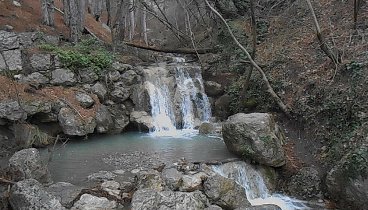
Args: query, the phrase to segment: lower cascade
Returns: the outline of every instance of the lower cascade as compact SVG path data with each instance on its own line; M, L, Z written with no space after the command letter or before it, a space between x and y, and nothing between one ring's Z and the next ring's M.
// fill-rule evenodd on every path
M322 205L307 202L296 199L283 195L275 193L271 193L268 189L261 174L250 165L244 162L233 162L230 166L226 165L220 165L211 167L215 172L224 177L232 179L238 184L244 188L248 200L252 206L256 206L270 204L278 206L283 210L301 210L312 209L311 205L318 205L319 209L323 209ZM231 169L228 168L231 167Z
M149 67L144 70L145 77L144 88L146 89L149 96L150 111L152 116L154 128L151 132L158 135L175 136L178 128L179 129L192 131L201 122L209 121L211 117L211 110L209 100L204 91L204 87L200 67L195 65L190 65L183 62L183 58L179 59L175 59L173 65L164 63L160 63L158 67Z

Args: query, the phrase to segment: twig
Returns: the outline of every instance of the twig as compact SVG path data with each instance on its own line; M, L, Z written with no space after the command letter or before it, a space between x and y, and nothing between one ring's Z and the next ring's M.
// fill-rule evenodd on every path
M2 178L0 178L0 181L1 183L10 184L12 185L16 183L17 182L13 182L13 181Z

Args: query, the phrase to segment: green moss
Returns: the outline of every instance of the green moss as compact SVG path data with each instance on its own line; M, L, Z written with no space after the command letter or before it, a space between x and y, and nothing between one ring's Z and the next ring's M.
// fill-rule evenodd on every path
M368 174L368 148L366 147L362 147L357 149L346 157L346 160L343 165L344 170L350 178L356 178L360 176L367 178Z

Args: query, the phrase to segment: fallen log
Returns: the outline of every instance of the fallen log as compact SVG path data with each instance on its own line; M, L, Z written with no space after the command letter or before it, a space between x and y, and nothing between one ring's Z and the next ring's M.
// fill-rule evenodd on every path
M137 48L154 51L159 52L169 53L186 54L200 54L215 53L219 50L215 48L211 48L193 49L188 48L170 49L157 48L153 47L140 45L134 43L128 42L124 42L126 45Z

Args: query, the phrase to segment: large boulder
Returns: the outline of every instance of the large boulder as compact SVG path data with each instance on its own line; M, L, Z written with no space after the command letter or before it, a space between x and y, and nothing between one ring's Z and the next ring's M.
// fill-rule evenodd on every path
M226 94L216 100L215 103L214 115L220 119L221 120L225 120L229 115L230 117L230 105L232 101L232 97Z
M274 167L279 167L285 164L285 154L282 146L285 140L285 138L283 133L275 122L270 114L264 113L255 113L249 114L239 113L228 118L228 120L223 124L223 128L222 130L225 143L229 151L244 158L251 159L261 164L262 164Z
M114 133L121 133L126 127L129 123L129 115L127 114L127 110L125 106L122 104L118 104L120 105L113 105L108 107L108 109L110 112L113 120L113 124L111 132Z
M162 170L162 174L163 180L164 180L167 187L172 190L178 190L182 183L182 180L183 174L179 172L176 168L164 168L163 172Z
M19 101L13 100L3 100L1 101L0 102L0 118L8 119L8 120L12 121L23 120L27 118L27 114L21 107L18 102Z
M52 209L55 210L66 210L55 197L51 195L43 188L41 184L34 179L27 179L22 181L17 182L11 189L9 200L11 205L12 209L17 210L26 210L31 209L48 210Z
M42 85L47 84L49 83L49 79L45 76L42 74L38 72L34 72L34 73L25 76L21 76L20 78L20 82L25 83L29 83L38 85Z
M15 175L14 180L35 179L42 183L47 183L51 182L51 176L47 167L42 161L38 150L34 148L24 149L15 153L9 160L8 168L12 175Z
M248 200L244 189L233 180L224 177L219 175L215 175L209 177L204 183L204 191L207 196L210 200L210 201L223 208L228 209L234 209L240 207L244 208L251 206Z
M321 186L321 179L317 170L313 168L309 167L305 167L300 170L297 174L293 175L288 185L288 190L291 195L307 200L314 199L318 199L322 197Z
M328 190L332 198L338 202L343 203L346 209L359 209L364 210L368 205L368 171L368 145L362 145L362 146L347 154L328 172L326 179L327 190ZM366 142L368 142L368 137L366 137Z
M46 188L46 191L50 194L54 196L63 206L67 208L71 208L74 202L81 192L83 188L81 187L76 186L72 184L64 182L58 182L56 183L51 185Z
M83 194L77 202L75 202L75 203L71 209L72 210L96 210L109 209L107 210L115 209L117 208L117 204L116 201L111 201L104 197L98 197L88 194Z
M213 123L205 122L201 124L199 128L199 133L202 134L206 135L210 134L214 134L216 131L216 129Z
M17 49L20 47L19 38L16 33L12 32L2 31L4 30L0 31L0 40L2 40L0 43L0 51L4 51L8 50Z
M22 105L23 110L29 115L27 116L33 115L39 113L50 113L52 109L52 104L49 100L45 99L37 99L35 100L23 101L21 105Z
M51 59L51 55L49 54L35 54L31 55L29 59L30 59L30 64L34 71L45 71L51 69L52 65Z
M57 69L51 72L52 77L51 84L55 85L70 86L74 85L76 82L75 74L70 70L68 69Z
M106 87L102 83L98 82L94 85L93 85L91 89L93 93L97 95L101 102L105 100L106 99L107 91Z
M143 171L139 172L137 176L138 180L137 188L140 189L152 189L156 191L163 191L165 186L165 183L161 176L161 174L157 171L153 170L149 170L147 171Z
M93 69L87 68L86 68L79 70L78 73L79 78L81 83L93 83L99 79L99 77Z
M275 205L269 204L264 204L266 205L255 206L244 208L238 208L234 210L282 210L281 208Z
M106 133L110 131L114 125L112 124L114 123L110 112L109 111L107 106L103 105L101 105L98 109L96 113L96 129L98 133Z
M123 102L128 99L131 94L131 90L129 86L128 88L123 82L118 82L114 83L113 91L110 94L112 97L114 101L119 103Z
M142 111L135 111L130 114L130 122L134 124L140 131L149 132L147 131L153 130L154 126L153 122L153 118L146 112Z
M60 109L58 116L59 123L64 133L71 136L84 136L88 134L93 133L96 126L96 123L94 118L92 117L84 118L82 119L74 110L65 107Z
M191 175L183 175L182 179L182 183L179 189L181 191L187 192L191 192L202 189L202 184L208 177L208 175L202 172L198 172L198 173Z
M36 147L44 147L54 142L53 138L44 132L42 131L36 126L29 124L24 123L21 123L17 124L13 124L14 136L16 143L22 147L20 148L28 148L33 146Z
M178 209L203 209L207 207L208 201L206 197L202 192L198 191L188 193L184 192L180 192L166 191L159 192L149 189L143 189L135 192L132 199L132 209L137 210L148 210L159 209L163 210Z
M128 86L136 84L141 82L141 78L136 72L132 70L129 70L127 71L121 75L121 80L124 84Z
M208 96L212 97L216 97L222 95L224 93L224 89L221 85L221 84L211 81L206 81L204 84L205 88L205 91Z
M12 71L23 70L22 63L21 51L17 49L18 50L11 50L2 52L3 57L5 62L8 69L8 70Z
M81 92L77 92L75 96L76 99L83 108L89 108L93 106L95 102L94 100L89 94Z

